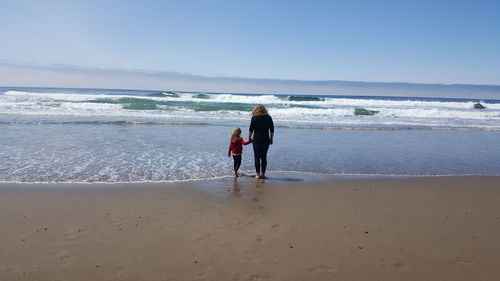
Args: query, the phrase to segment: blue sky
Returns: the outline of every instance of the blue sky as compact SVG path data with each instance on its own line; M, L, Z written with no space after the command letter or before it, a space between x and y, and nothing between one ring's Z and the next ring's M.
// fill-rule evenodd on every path
M291 79L433 83L500 84L500 1L89 1L8 1L0 1L0 60L15 63L75 65L99 68L132 69L181 72L210 76Z

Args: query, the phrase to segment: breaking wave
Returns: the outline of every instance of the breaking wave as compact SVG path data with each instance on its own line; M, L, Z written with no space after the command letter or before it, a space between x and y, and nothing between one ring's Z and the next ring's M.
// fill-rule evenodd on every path
M372 124L401 126L412 124L435 127L500 128L500 103L496 101L482 102L486 109L474 109L475 101L469 100L436 99L430 100L414 98L398 99L374 97L345 97L258 95L167 92L156 92L145 94L131 94L129 90L124 94L60 92L37 92L9 90L0 95L0 114L7 115L75 116L94 116L146 118L178 118L224 120L247 120L250 112L255 104L265 104L274 118L279 121L294 123L342 124L361 125ZM371 114L356 114L360 112L367 112Z

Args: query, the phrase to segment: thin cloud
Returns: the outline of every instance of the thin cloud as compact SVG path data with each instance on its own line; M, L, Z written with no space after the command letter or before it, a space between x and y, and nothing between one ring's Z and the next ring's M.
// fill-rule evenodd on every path
M185 91L231 93L287 94L336 95L385 96L449 97L486 99L500 99L500 85L424 84L397 82L392 83L380 82L336 81L337 80L319 81L291 80L283 79L265 79L234 77L208 77L185 73L130 69L109 69L62 65L39 65L5 62L0 62L0 86L23 87L53 87L76 88L101 88Z

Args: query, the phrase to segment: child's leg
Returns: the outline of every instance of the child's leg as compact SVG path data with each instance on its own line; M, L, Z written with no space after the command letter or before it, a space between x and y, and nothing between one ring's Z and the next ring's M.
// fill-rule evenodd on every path
M235 173L238 172L239 168L240 167L242 158L241 155L233 155L234 163L234 171Z

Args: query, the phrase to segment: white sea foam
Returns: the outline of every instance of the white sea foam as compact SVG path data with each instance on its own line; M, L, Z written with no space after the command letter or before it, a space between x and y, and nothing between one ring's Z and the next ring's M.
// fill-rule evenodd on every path
M483 103L487 109L481 110L474 109L472 102L462 101L383 100L370 98L363 99L353 98L339 98L325 97L320 100L306 101L289 100L287 97L270 95L208 94L201 98L198 93L178 93L176 97L171 95L159 96L148 96L77 93L67 92L53 93L18 91L8 91L0 96L0 114L9 115L73 116L142 117L149 118L172 119L186 118L193 119L231 120L245 120L249 118L248 111L254 104L261 103L266 105L275 120L280 121L303 123L346 124L377 124L384 125L391 124L395 125L414 124L432 126L459 126L485 128L491 128L500 127L500 104L493 104ZM357 116L353 113L355 108L364 108L380 112L372 116ZM131 109L127 102L136 103L153 104L153 108L142 109L139 105L138 109ZM211 105L211 110L203 111L198 111L197 107ZM234 110L234 104L246 105L240 110Z
M224 103L262 104L299 105L326 107L347 107L392 108L416 108L420 107L429 108L444 108L467 109L473 108L473 102L459 102L451 101L443 102L439 101L393 100L368 99L336 98L325 97L320 101L292 101L272 95L262 95L258 96L227 94L210 94L208 99L195 97L199 94L191 93L179 93L178 97L166 96L162 97L152 96L118 95L94 94L56 93L46 93L15 91L8 91L4 93L1 101L6 99L12 102L16 102L33 101L37 102L50 101L88 101L98 99L107 99L134 98L147 100L166 101L188 101L201 102ZM484 103L488 109L495 110L500 110L500 104L492 104Z
M149 96L128 94L110 94L104 91L93 93L89 90L48 93L41 90L18 91L0 93L0 125L2 130L0 146L0 182L73 182L78 183L161 182L219 178L232 174L232 160L227 158L227 137L234 126L248 126L251 108L257 103L264 103L268 108L276 124L276 140L269 152L269 170L271 178L274 171L290 171L336 175L354 174L359 175L379 174L384 175L498 174L500 115L500 105L484 103L487 108L483 110L473 109L473 102L461 101L391 100L325 97L320 100L291 100L287 97L268 95L255 96L249 95L178 93L178 96L155 93ZM242 171L253 171L251 149L248 145L244 150ZM354 114L356 108L380 111L372 116L358 116Z

